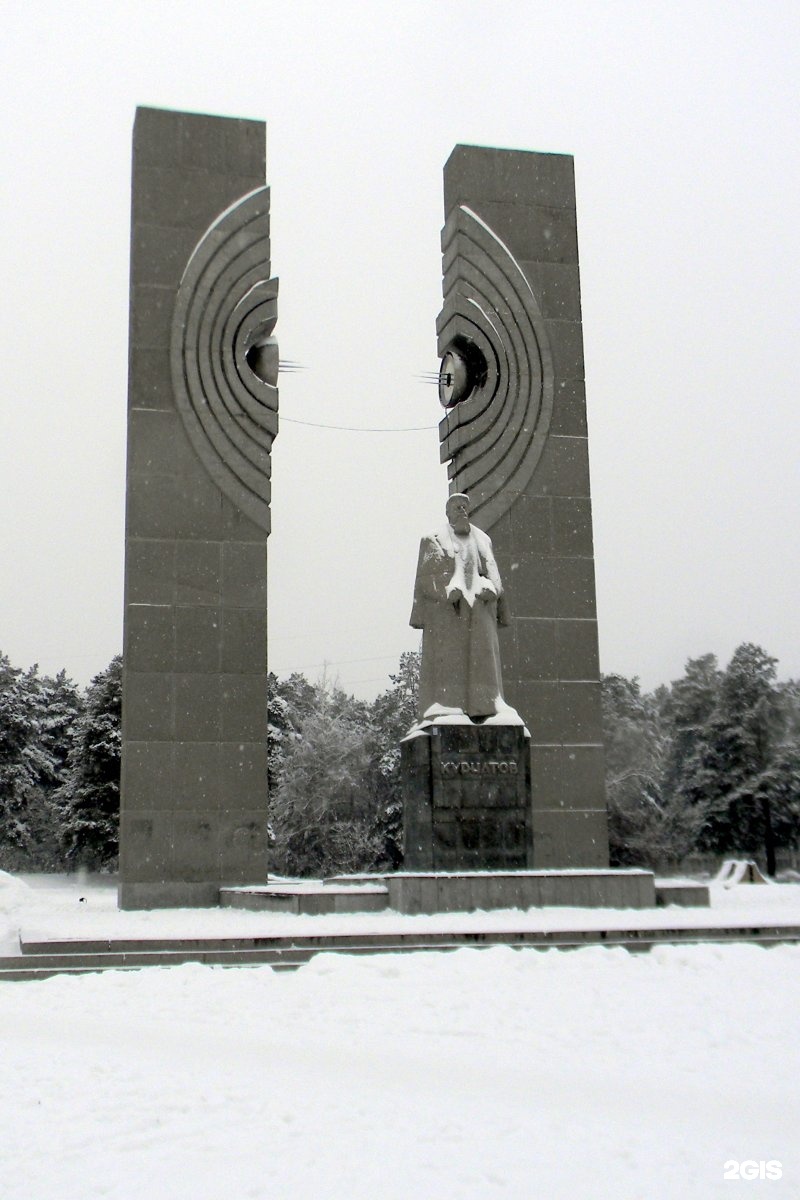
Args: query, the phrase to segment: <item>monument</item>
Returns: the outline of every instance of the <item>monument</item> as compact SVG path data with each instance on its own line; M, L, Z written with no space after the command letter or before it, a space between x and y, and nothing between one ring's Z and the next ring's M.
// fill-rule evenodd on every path
M458 145L444 168L445 222L442 238L444 303L437 325L441 370L438 384L445 415L440 425L441 459L448 464L451 491L470 495L473 519L491 538L497 560L501 563L509 626L504 635L504 695L529 727L534 865L538 868L607 867L608 851L578 257L573 160L570 156Z
M503 588L488 536L469 522L469 497L455 493L446 501L446 521L441 529L421 541L410 626L423 630L420 680L419 711L421 718L451 711L475 718L494 716L502 706L502 674L497 626L508 624Z
M489 536L470 522L469 496L456 493L447 499L445 525L421 541L410 625L423 630L422 643L418 722L401 744L404 806L404 869L408 871L499 870L532 866L529 735L517 713L504 702L498 624L509 624L504 590Z
M265 879L267 806L266 735L267 550L271 443L278 431L277 346L272 336L277 317L277 281L270 274L269 191L265 185L265 127L262 122L138 108L133 139L131 278L119 903L124 908L217 904L220 885L258 882Z

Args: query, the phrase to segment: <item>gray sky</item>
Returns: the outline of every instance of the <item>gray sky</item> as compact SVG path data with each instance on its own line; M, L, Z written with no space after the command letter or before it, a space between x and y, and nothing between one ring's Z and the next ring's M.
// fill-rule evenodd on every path
M401 651L419 644L408 623L418 538L440 520L447 487L435 430L401 433L339 432L292 424L291 420L369 427L435 426L441 413L435 391L415 377L437 366L434 324L440 305L441 170L457 141L575 155L602 669L640 677L647 688L678 677L687 657L713 651L725 662L741 640L757 641L780 660L780 676L800 676L798 512L800 203L800 5L779 0L674 3L469 0L338 3L151 0L54 3L6 0L0 4L0 226L2 377L0 408L0 648L18 666L67 671L83 684L121 650L131 129L137 104L266 119L273 220L273 270L281 279L279 334L282 356L303 362L306 372L281 379L281 431L273 452L273 531L270 541L270 666L280 674L322 672L364 697L384 689Z

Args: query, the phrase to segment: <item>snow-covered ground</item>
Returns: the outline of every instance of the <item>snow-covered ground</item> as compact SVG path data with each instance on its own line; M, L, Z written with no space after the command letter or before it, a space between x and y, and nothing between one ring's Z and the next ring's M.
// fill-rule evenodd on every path
M800 1010L800 946L658 946L646 955L596 947L567 952L505 949L365 957L322 954L296 972L188 966L0 984L0 1197L4 1200L313 1200L502 1198L576 1200L706 1200L737 1195L800 1196L798 1018ZM39 880L33 889L0 882L0 912L8 939L17 928L62 936L263 932L287 925L306 931L320 919L233 912L116 913L112 887L95 881ZM800 885L714 887L711 911L674 909L645 915L664 924L700 920L800 924ZM599 920L597 913L552 909L512 917L547 928ZM781 1179L724 1180L742 1160L780 1162ZM432 921L380 915L334 919L352 926ZM634 913L606 916L625 924ZM502 921L502 913L468 920Z

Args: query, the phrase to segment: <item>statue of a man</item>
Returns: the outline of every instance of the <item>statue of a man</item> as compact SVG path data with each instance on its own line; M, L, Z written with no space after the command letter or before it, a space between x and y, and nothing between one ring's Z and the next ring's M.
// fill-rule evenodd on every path
M449 496L446 506L447 524L421 541L410 625L423 630L419 704L420 719L459 711L474 719L509 711L502 697L502 681L497 626L508 624L502 585L489 536L469 522L469 497L460 493Z

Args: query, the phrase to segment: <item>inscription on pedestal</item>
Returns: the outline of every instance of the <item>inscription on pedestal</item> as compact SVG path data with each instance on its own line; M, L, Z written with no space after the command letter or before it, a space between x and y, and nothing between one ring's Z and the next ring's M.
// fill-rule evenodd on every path
M431 726L402 745L404 792L404 866L406 870L510 870L530 868L532 861L529 744L525 729L520 725L469 724Z

